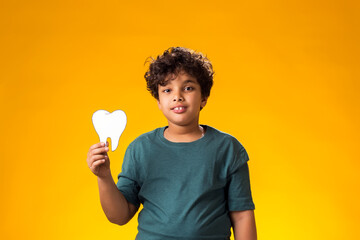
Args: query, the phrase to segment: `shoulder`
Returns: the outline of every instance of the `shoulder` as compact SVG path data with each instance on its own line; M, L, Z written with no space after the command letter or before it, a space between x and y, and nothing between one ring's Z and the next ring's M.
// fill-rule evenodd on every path
M153 143L158 142L158 137L157 136L161 130L161 128L158 128L146 133L142 134L133 140L128 146L125 153L124 159L131 159L127 161L129 161L142 163L147 159L158 151L158 148L155 146L159 145Z
M242 144L233 136L227 133L218 130L213 128L214 130L214 134L216 134L220 140L219 146L221 150L218 152L222 152L223 156L227 160L229 173L233 172L237 169L242 166L248 161L249 161L249 157L247 152Z
M229 147L233 148L235 152L239 151L245 148L243 146L237 138L230 134L219 130L210 126L206 126L213 138L213 142L214 140L217 144L221 144L224 147Z
M224 161L229 170L230 168L229 172L234 171L230 169L235 169L239 166L241 166L249 160L249 157L243 145L235 137L228 133L226 133L211 127L208 127L209 131L212 137L209 148L213 149L220 158Z
M157 128L153 130L142 134L136 138L133 142L137 143L138 142L146 141L150 140L154 140L158 134L163 128Z
M163 126L162 128L157 128L153 130L142 134L136 138L129 144L128 149L135 149L145 145L149 145L149 143L153 143L157 141L158 141L158 134L163 130Z

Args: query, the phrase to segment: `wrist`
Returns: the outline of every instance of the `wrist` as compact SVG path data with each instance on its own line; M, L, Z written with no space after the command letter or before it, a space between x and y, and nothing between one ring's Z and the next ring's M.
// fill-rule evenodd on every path
M105 182L114 181L112 177L111 172L108 172L110 173L104 175L98 176L97 177L98 181Z

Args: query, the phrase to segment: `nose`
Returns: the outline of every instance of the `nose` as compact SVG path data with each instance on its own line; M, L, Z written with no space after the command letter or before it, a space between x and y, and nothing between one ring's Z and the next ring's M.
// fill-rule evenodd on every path
M180 92L174 92L173 100L174 102L179 101L180 102L184 101L184 100Z
M177 101L182 102L183 100L183 98L179 96L178 98L178 96L174 96L173 101L176 102Z

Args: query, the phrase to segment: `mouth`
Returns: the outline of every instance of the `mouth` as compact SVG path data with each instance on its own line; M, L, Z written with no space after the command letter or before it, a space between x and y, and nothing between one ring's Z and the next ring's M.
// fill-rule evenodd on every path
M177 113L181 113L185 112L187 107L183 106L177 106L173 108L170 109L174 112Z

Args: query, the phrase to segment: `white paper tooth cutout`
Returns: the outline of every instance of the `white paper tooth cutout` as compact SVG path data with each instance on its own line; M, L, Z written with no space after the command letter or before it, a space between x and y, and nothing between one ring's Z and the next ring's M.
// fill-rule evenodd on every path
M105 110L98 110L93 114L92 119L93 124L96 131L99 136L101 142L106 143L107 137L111 138L111 143L112 151L115 151L119 143L119 139L125 128L127 122L126 113L121 110L117 110L111 113Z

